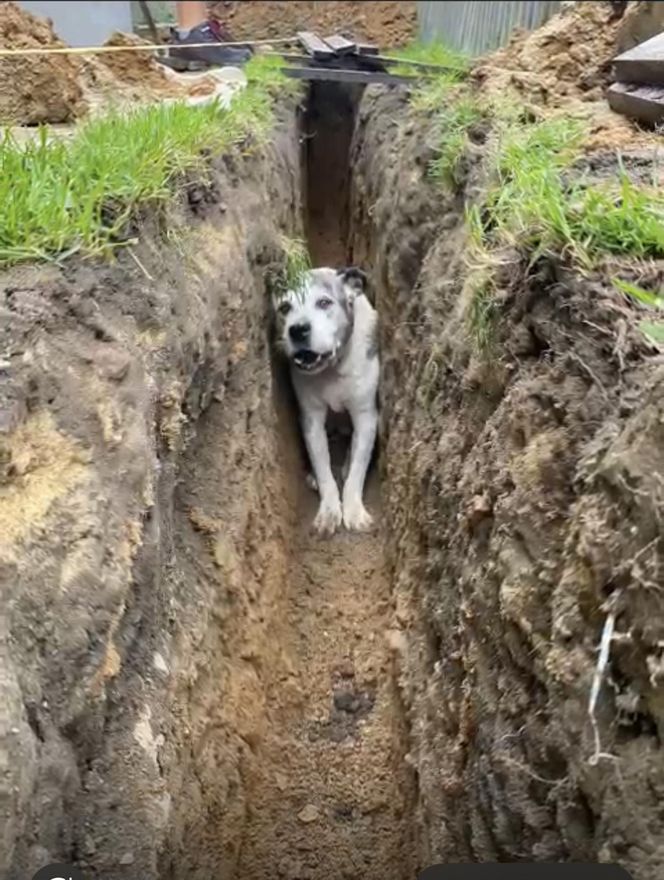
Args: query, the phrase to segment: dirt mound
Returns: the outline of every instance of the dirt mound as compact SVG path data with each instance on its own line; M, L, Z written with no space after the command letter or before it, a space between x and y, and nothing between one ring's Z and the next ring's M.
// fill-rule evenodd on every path
M630 3L622 17L616 17L610 3L582 2L565 5L561 11L540 28L531 32L517 30L507 46L482 58L473 71L473 79L484 94L499 97L509 95L536 108L539 113L563 112L585 118L589 132L586 150L651 147L653 138L635 127L628 119L612 112L607 105L604 94L610 82L613 59L627 46L646 38L656 31L664 10L652 10L660 5L643 2Z
M218 84L212 76L185 77L162 67L151 53L128 51L78 57L71 55L35 55L0 58L0 123L14 125L60 124L73 122L109 102L153 101L160 99L211 95ZM13 2L3 3L3 14L0 18L0 48L66 47L65 43L57 37L49 20L31 15ZM105 44L111 46L134 46L145 41L132 35L117 32Z
M356 0L317 2L303 2L299 0L288 0L288 2L220 2L212 3L212 15L228 24L234 38L241 40L255 38L287 38L302 30L314 30L324 35L338 32L385 47L404 45L415 38L417 29L416 2L360 2Z
M517 31L508 45L486 57L475 72L490 91L502 91L506 85L517 91L526 99L537 100L547 105L555 105L574 97L597 101L608 81L620 23L612 14L610 4L591 2L565 7L542 27L532 32Z
M182 90L167 75L164 67L157 62L152 54L148 52L127 51L102 54L97 56L98 63L102 65L121 83L130 87L138 87L142 90L155 91L167 94L176 94ZM103 45L111 47L134 47L142 45L149 45L146 41L134 35L117 32Z
M80 80L81 64L75 57L66 55L21 55L0 58L0 122L27 125L34 125L42 123L64 123L72 121L86 110ZM0 48L20 49L49 46L56 47L65 45L55 35L50 21L36 17L22 9L15 2L4 2L0 19Z

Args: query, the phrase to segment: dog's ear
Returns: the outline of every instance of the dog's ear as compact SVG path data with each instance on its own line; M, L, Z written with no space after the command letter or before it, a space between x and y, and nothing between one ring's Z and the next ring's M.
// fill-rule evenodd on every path
M346 296L347 308L352 312L355 300L357 296L364 295L368 298L368 280L366 274L358 268L354 267L350 267L337 270L337 274L342 282Z
M337 270L337 273L340 277L344 285L352 291L355 296L367 293L368 285L368 280L366 275L363 271L356 267L350 267Z

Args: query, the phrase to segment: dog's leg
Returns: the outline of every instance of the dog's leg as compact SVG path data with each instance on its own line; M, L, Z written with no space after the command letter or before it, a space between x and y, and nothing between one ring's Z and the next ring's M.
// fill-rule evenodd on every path
M342 482L345 484L349 474L352 455L352 442L349 442L347 453L342 468L341 474L342 478Z
M314 472L320 496L320 502L319 509L313 524L315 531L322 535L333 534L342 523L342 512L338 488L331 469L329 446L325 425L326 409L308 407L304 410L302 422L305 443Z
M306 485L314 492L318 493L318 484L316 478L312 472L307 472L305 479Z
M363 496L364 484L376 437L378 416L375 408L365 409L351 414L354 428L350 456L350 466L343 490L343 520L347 530L360 531L368 530L372 525L372 518L365 508L363 502Z

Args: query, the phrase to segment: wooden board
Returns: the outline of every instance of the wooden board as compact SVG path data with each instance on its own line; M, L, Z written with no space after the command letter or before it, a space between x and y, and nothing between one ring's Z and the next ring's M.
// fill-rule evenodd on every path
M325 44L338 56L342 56L355 53L357 48L355 43L347 39L340 35L333 35L325 38L324 39Z
M283 71L285 75L295 79L333 81L368 85L374 83L389 85L413 85L419 81L414 77L406 77L380 72L314 67L286 67Z
M664 122L664 86L646 86L634 84L615 83L608 89L607 98L610 107L616 112L628 117L650 125L656 125Z
M416 71L419 70L423 72L440 73L454 72L459 69L457 68L432 64L406 59L402 59L392 56L384 56L379 54L374 57L376 61L388 65L401 65L411 67Z
M326 43L315 34L310 32L298 32L297 35L298 42L303 46L308 55L318 60L332 59L335 53Z
M369 44L359 43L357 45L357 53L360 55L367 55L365 56L378 55L379 53L379 47Z
M664 85L664 32L648 40L616 57L613 62L616 79L625 83L637 83L647 85Z

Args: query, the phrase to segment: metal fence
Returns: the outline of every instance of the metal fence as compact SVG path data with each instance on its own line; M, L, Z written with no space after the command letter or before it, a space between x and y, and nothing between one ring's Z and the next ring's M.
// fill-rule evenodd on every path
M461 0L449 2L432 2L417 2L420 38L425 42L440 40L452 48L466 52L473 56L501 46L507 42L512 31L517 27L533 29L541 25L557 11L561 5L559 0L507 0L503 2L487 2L483 0Z

